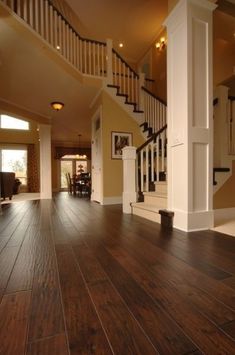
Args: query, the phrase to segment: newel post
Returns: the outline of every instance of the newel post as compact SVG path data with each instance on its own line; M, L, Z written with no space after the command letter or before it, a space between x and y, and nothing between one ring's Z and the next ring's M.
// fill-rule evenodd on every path
M136 187L136 171L135 173L136 165L136 148L132 146L127 146L122 149L123 169L123 213L126 213L130 214L131 212L131 205L129 205L133 202L136 202L137 198Z
M142 88L143 87L145 86L145 73L139 72L139 109L144 111L144 96Z
M113 76L112 59L112 55L113 41L111 39L107 39L106 42L106 52L107 70L107 83L111 85L113 84Z

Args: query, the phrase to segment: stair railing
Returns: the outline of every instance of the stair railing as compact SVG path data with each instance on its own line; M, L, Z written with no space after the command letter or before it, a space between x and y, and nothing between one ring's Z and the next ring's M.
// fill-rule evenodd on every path
M133 103L137 104L137 109L139 106L139 76L129 65L116 51L115 49L112 49L112 57L113 79L113 85L118 86L119 88L119 93L122 94L127 95L127 100L129 103Z
M165 102L153 94L148 90L144 87L142 87L141 93L143 100L142 98L142 103L143 107L142 108L144 112L144 121L146 124L148 128L152 128L152 133L156 133L157 132L164 127L167 123L167 106Z
M134 104L134 111L144 111L144 121L152 128L152 132L157 132L166 122L166 105L159 99L155 97L149 90L144 87L152 83L152 79L145 79L143 74L137 74L126 62L112 47L112 41L103 42L82 38L52 3L50 0L0 0L0 2L9 8L24 21L74 67L84 74L106 78L107 83L118 87L118 92L126 96L126 103L130 103Z
M229 96L228 99L228 129L229 147L229 155L235 155L235 97L233 96Z
M106 43L98 41L82 38L63 16L49 0L0 0L4 4L7 6L24 21L71 64L84 74L103 77L105 75L107 67L106 52Z
M167 154L167 124L158 131L159 132L154 133L150 139L149 139L142 145L137 149L137 154L136 165L137 163L136 171L137 191L141 192L147 192L151 189L151 185L160 180L165 180L166 176L167 166L166 162Z

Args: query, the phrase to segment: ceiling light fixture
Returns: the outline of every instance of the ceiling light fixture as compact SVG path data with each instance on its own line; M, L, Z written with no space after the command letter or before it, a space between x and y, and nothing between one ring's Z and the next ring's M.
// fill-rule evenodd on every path
M58 50L60 50L60 45L57 45L56 48Z
M166 46L166 41L165 37L161 37L159 42L157 42L155 46L156 46L156 47L159 51L163 50Z
M64 107L64 103L60 102L53 102L50 104L53 109L57 111L59 111Z
M119 44L120 49L121 47L122 49L124 45L121 41Z

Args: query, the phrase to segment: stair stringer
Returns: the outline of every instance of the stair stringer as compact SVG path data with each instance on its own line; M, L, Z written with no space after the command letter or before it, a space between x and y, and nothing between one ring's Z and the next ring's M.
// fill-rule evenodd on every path
M138 123L138 125L142 124L144 120L143 115L143 113L141 113L133 112L133 110L132 106L125 103L126 100L124 96L117 96L117 89L113 87L110 87L106 86L106 82L104 79L103 91L107 93L122 109ZM146 140L146 136L144 134L141 129L140 129L143 136Z

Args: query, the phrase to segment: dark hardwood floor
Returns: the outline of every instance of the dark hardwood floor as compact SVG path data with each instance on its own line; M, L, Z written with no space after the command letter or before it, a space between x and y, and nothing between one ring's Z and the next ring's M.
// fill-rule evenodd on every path
M101 206L84 199L62 193L55 196L54 201L45 200L3 205L0 217L0 355L19 355L116 354L120 355L133 354L147 355L152 354L210 354L235 354L235 238L211 231L188 233L178 231L166 232L159 225L136 216L122 215L121 206Z

